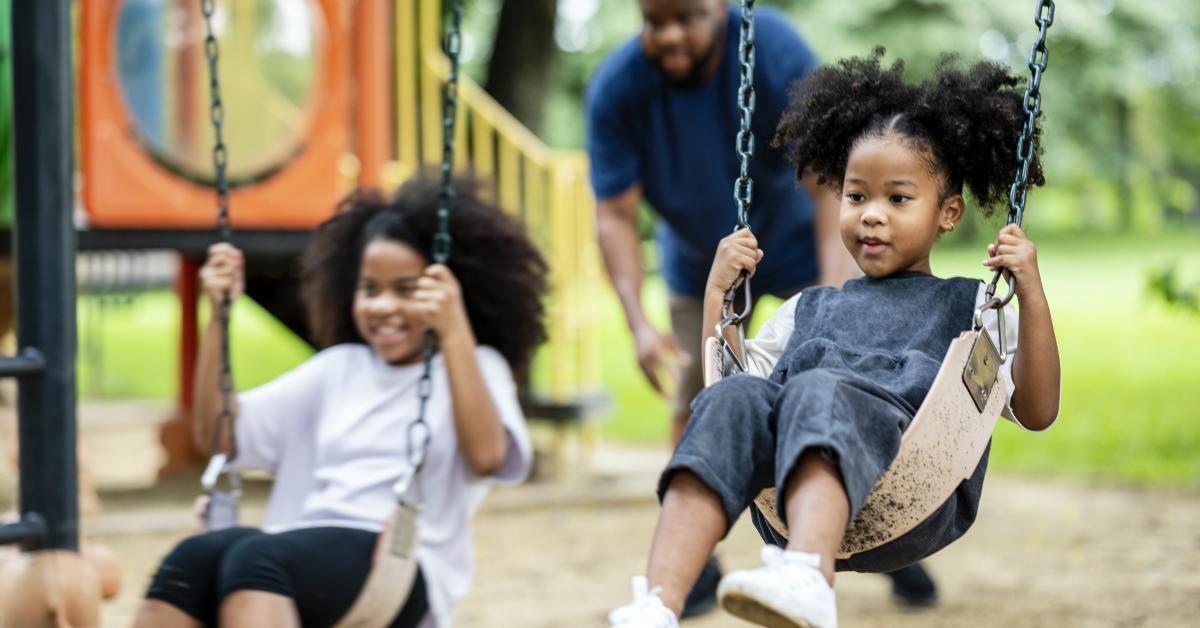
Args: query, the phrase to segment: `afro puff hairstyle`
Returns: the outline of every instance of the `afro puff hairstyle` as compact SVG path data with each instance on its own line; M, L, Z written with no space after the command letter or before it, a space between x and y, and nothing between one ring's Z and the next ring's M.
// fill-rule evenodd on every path
M503 355L518 378L526 374L535 349L546 339L543 298L548 288L548 266L520 223L480 198L478 181L457 177L453 183L455 201L448 228L452 237L452 252L447 265L461 286L465 308L478 344L491 346ZM313 340L322 348L343 343L364 343L351 316L363 252L369 242L381 238L400 242L415 249L426 261L431 259L433 238L437 228L437 207L441 181L431 176L419 176L404 184L389 201L376 194L357 192L344 199L334 215L316 228L303 259L301 291Z
M997 64L980 61L965 70L959 68L953 55L942 58L932 79L912 84L903 79L904 63L898 60L886 69L881 63L885 49L877 47L871 56L843 59L833 66L820 67L791 88L790 106L781 118L773 145L784 148L800 175L810 171L823 183L840 190L851 149L862 139L897 133L925 152L932 175L943 177L943 196L961 193L965 186L987 216L1007 199L1016 164L1016 144L1026 121L1019 80ZM1033 138L1038 148L1031 162L1027 181L1032 185L1045 185L1040 159L1040 127L1035 124Z

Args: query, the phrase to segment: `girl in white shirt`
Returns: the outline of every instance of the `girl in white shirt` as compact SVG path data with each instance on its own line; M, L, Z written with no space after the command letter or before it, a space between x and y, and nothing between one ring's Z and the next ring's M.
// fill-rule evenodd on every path
M392 485L406 471L411 447L424 461L411 489L424 501L418 524L418 579L392 626L450 626L451 611L469 587L473 560L469 522L492 481L518 483L528 474L532 453L514 382L524 374L535 348L545 339L542 302L548 267L519 224L478 198L474 184L458 182L450 226L453 253L447 265L430 264L439 185L423 178L406 184L389 203L367 196L351 196L334 216L317 228L304 259L303 293L313 337L321 351L289 373L235 398L236 468L267 470L276 478L262 528L232 528L188 538L164 560L150 587L136 626L325 626L335 624L354 602L369 572L374 545L396 503ZM219 404L220 325L211 320L197 364L195 418L197 445L208 448ZM225 293L235 298L244 290L243 253L226 244L213 245L200 277L215 312ZM426 446L408 429L419 413L418 382L423 371L422 339L430 328L438 338L426 418L430 436Z

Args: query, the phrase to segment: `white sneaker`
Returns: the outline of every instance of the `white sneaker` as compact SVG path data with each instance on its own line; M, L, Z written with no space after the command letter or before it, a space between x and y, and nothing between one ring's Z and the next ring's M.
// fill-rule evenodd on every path
M609 620L613 628L678 628L678 621L673 611L666 607L659 596L662 587L656 587L652 590L648 590L648 582L645 577L639 576L632 579L633 603L613 610L609 615Z
M837 628L837 612L834 592L819 569L820 555L786 550L767 544L762 549L763 568L730 572L722 579L718 588L718 598L727 612L753 623L771 628Z

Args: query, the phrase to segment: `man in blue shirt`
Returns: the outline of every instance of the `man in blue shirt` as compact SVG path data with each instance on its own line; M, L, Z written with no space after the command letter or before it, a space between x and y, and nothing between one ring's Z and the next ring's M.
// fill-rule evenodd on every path
M741 120L736 97L741 75L738 60L740 11L723 0L639 0L644 22L642 33L615 50L590 79L586 101L592 185L597 199L597 232L606 270L620 299L643 373L658 393L666 395L665 378L676 381L672 432L677 443L690 414L689 403L702 387L699 353L704 287L717 244L737 223L733 189L739 166L734 144ZM783 14L764 6L755 11L755 74L756 109L751 123L756 145L749 171L754 183L748 222L765 254L752 281L754 295L770 294L785 298L814 283L838 285L858 273L842 243L838 226L839 198L811 176L798 183L782 151L770 147L791 86L819 64L815 56ZM660 267L669 291L672 334L663 333L648 321L640 301L644 271L637 230L638 205L643 198L659 216L656 233ZM712 560L687 601L684 617L711 606L719 571ZM914 595L897 580L900 599L925 602L934 600L933 584L917 566Z

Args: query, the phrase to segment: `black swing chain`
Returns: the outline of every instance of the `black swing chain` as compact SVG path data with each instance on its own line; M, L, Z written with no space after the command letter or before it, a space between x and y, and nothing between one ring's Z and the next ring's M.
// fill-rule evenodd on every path
M444 265L449 260L452 241L449 226L450 215L454 201L454 193L452 181L454 150L454 136L457 108L457 88L459 69L459 54L461 47L461 24L463 5L462 0L452 0L452 22L444 41L444 51L450 62L449 76L443 87L443 114L442 123L443 157L441 166L442 188L438 199L437 214L437 229L432 246L432 262ZM428 329L424 337L422 347L424 367L418 386L419 409L417 417L408 428L407 450L409 461L416 471L424 462L431 437L431 431L425 418L428 401L432 391L432 360L437 351L437 338L434 330Z
M748 213L752 201L753 183L749 170L749 163L753 156L754 140L752 122L756 101L756 96L753 83L755 56L753 11L755 0L742 0L738 55L740 68L740 81L737 93L737 104L740 114L740 128L736 137L735 150L739 160L739 176L735 179L734 192L737 215L736 230L749 229ZM747 273L743 271L737 280L725 292L722 307L722 329L728 324L739 324L749 315L751 304L750 281ZM744 310L739 314L732 313L739 287L744 291Z
M739 46L739 59L741 71L740 83L737 95L737 104L740 111L740 128L736 140L736 150L740 163L739 175L734 185L734 195L737 206L738 230L749 228L748 213L752 201L753 183L749 173L749 163L753 155L754 138L751 126L756 99L753 83L755 56L753 10L755 0L743 0L742 5Z
M232 229L229 214L229 191L226 173L228 158L227 148L223 140L223 127L225 116L221 94L218 70L219 48L213 27L213 16L215 9L215 0L200 0L206 29L205 48L210 80L210 119L214 134L214 142L212 152L218 211L217 227L219 240L224 243L230 243L232 239ZM229 461L237 457L236 441L232 437L232 406L233 384L231 371L229 334L231 303L231 295L226 291L219 307L218 313L221 337L220 348L219 386L221 395L221 407L215 422L211 451L215 455L220 447L222 436L227 430L230 436Z
M1041 96L1040 91L1041 81L1048 63L1047 33L1053 22L1055 7L1053 0L1040 0L1035 15L1035 23L1039 29L1038 35L1029 55L1028 66L1031 73L1031 78L1023 97L1022 106L1027 118L1017 144L1016 154L1018 166L1008 199L1009 208L1007 224L1021 225L1026 204L1028 187L1028 177L1035 149L1034 133L1036 122L1041 110ZM997 270L987 287L985 302L992 301L1003 270ZM1005 305L1011 297L1011 292L1009 297L1002 301L997 300L998 305Z

